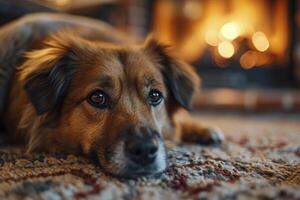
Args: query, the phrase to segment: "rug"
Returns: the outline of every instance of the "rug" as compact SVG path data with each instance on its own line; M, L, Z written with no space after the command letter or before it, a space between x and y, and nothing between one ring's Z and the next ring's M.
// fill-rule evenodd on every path
M103 173L99 168L83 158L72 155L56 154L41 154L23 155L17 147L0 147L0 199L47 199L51 200L68 199L140 199L144 200L155 199L197 199L201 200L210 199L300 199L300 116L294 115L253 115L249 116L239 115L204 114L197 117L205 124L221 127L225 135L227 141L219 147L213 147L185 144L175 147L168 152L169 168L160 176L145 177L134 180L113 178Z

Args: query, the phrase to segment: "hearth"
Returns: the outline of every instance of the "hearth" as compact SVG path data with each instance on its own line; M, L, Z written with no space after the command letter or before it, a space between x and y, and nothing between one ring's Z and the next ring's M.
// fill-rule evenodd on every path
M26 14L34 12L63 12L91 17L104 20L139 40L143 40L150 31L161 41L172 46L179 57L192 64L202 77L202 86L204 90L195 103L196 107L217 107L234 108L250 110L286 110L291 111L300 110L300 93L298 89L300 85L300 2L295 0L152 0L94 0L90 1L80 0L18 0L8 1L0 0L0 25Z
M157 1L154 17L154 31L161 39L174 45L184 59L194 64L194 65L203 78L203 83L204 87L227 87L243 89L248 88L281 88L294 87L296 83L295 64L293 61L293 54L295 50L296 40L296 2L284 0L236 0L216 1L205 0L201 1L193 0L186 0L182 1Z

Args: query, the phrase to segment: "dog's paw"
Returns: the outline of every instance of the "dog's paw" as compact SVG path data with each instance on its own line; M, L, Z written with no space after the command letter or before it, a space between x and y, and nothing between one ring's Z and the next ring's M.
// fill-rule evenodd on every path
M224 141L224 135L220 129L218 128L203 128L200 130L198 130L194 132L187 134L184 140L187 142L194 143L202 145L219 145L223 143Z
M205 145L218 145L223 143L224 141L224 135L222 131L218 128L208 128L205 130L206 132L205 136L206 135L201 142L201 139L199 143Z

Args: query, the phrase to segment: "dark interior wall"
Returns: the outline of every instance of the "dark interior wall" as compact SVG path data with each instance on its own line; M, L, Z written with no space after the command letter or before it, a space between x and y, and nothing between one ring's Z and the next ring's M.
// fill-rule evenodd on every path
M295 8L295 27L294 31L293 36L295 39L294 53L292 54L294 62L295 70L294 68L295 78L297 82L298 86L300 86L300 1L295 1L295 5L296 4L294 8Z
M37 4L31 1L23 0L0 0L0 25L1 25L13 20L22 16L29 13L40 12L57 12L56 10L48 7Z

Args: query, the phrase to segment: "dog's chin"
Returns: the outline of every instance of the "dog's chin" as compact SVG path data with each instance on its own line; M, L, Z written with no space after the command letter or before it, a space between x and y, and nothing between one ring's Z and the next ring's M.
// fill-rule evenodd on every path
M155 161L155 162L149 165L145 165L137 164L133 162L129 161L124 169L121 169L121 170L118 175L123 177L130 178L136 178L142 176L149 176L158 175L164 172L166 168L166 161L158 161L160 162Z
M109 174L117 177L128 178L137 178L143 176L154 176L159 175L165 171L167 167L167 160L166 151L164 146L162 142L159 146L159 151L157 156L153 162L153 163L145 165L141 163L138 163L134 162L127 158L123 150L123 144L119 144L115 150L114 156L111 158L109 162L105 162L106 164L102 164L105 163L103 162L99 159L99 163L101 167L105 172Z

